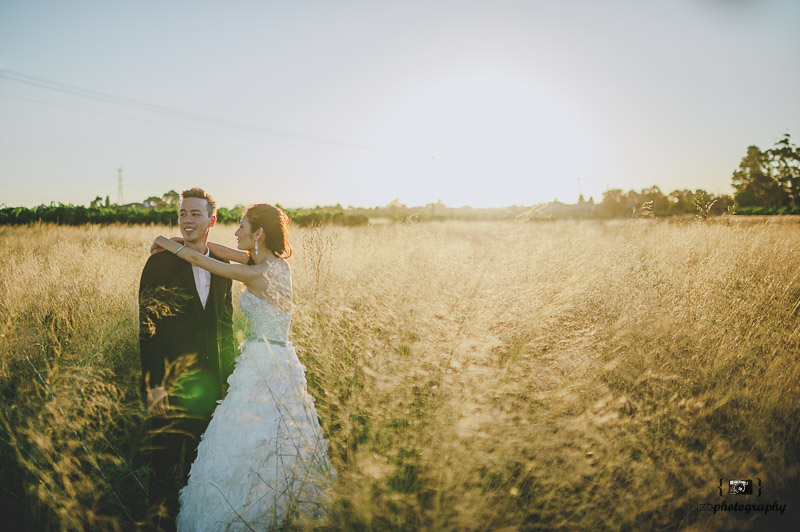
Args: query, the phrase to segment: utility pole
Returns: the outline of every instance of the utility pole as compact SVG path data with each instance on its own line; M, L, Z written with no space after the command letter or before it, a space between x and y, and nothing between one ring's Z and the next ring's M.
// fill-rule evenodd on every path
M120 167L116 170L118 170L118 198L117 204L122 206L123 202L123 190L122 173L123 169L124 168Z

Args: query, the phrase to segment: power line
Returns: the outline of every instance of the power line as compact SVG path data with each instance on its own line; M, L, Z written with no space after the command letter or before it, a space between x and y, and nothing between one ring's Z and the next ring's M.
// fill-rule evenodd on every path
M270 136L290 139L300 141L361 150L376 151L373 147L359 144L305 135L228 120L175 109L99 92L0 68L0 78L31 86L111 104L192 121L262 134Z
M92 109L37 99L3 93L0 93L0 98L7 98L79 112L114 118L121 118L127 120L135 120L141 123L173 128L177 128L192 131L203 131L208 133L209 129L197 123L172 121L168 122L158 117L151 118L140 115L135 116L128 114L121 110L121 112L111 112L104 110ZM254 138L252 133L248 133L239 131L227 131L217 128L215 134L238 138Z

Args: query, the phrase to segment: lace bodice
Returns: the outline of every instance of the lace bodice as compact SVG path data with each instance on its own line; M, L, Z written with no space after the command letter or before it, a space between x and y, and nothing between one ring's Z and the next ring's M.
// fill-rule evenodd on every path
M264 300L260 299L248 290L245 290L240 297L239 302L240 307L249 320L251 327L250 338L264 338L275 341L282 342L288 342L289 330L291 319L291 313L286 313L277 307Z

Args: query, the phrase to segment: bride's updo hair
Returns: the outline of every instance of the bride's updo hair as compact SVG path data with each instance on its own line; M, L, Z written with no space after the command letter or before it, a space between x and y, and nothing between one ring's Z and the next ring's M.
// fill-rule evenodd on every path
M288 229L289 219L286 213L281 209L272 205L266 204L255 204L248 208L245 215L250 225L251 232L255 232L258 228L262 228L264 232L265 242L268 249L278 258L289 258L293 252L288 240L289 231Z

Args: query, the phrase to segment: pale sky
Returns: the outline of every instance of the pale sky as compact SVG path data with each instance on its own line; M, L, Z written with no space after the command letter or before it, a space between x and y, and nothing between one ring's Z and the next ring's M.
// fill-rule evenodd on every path
M336 204L376 207L397 198L412 206L440 199L448 205L500 206L558 200L574 203L580 190L599 201L606 188L640 189L656 184L666 193L678 188L703 188L714 193L730 193L731 176L750 144L768 148L789 131L800 144L800 0L766 0L290 1L0 1L0 205L32 206L53 201L86 205L97 195L117 200L117 168L122 166L125 203L195 186L205 187L223 207L264 201L291 207ZM64 85L192 114L197 120L81 97ZM8 79L9 72L42 78L36 86Z

